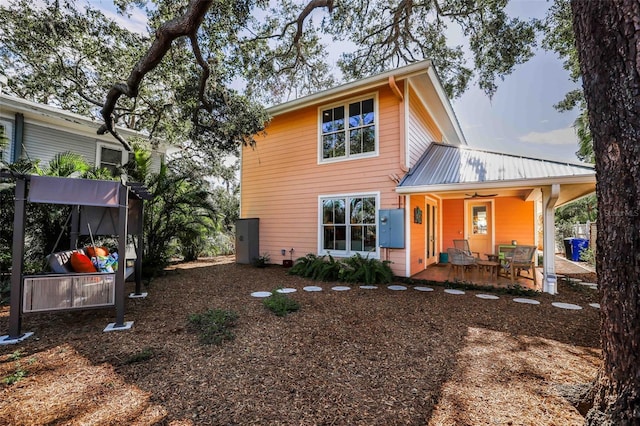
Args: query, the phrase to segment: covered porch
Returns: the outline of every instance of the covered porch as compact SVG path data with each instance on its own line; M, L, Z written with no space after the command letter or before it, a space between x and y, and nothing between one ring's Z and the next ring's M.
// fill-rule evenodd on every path
M454 240L467 239L470 248L480 260L487 261L504 249L518 245L534 246L538 250L533 258L536 268L538 290L551 293L555 293L555 230L554 209L595 191L595 171L591 165L565 163L437 143L432 143L418 162L402 179L395 191L405 196L409 213L408 224L407 276L434 276L445 279L449 268L437 264L446 262L447 249L454 246ZM499 277L491 285L511 285L511 278ZM517 282L524 287L531 287L534 283L530 278ZM479 282L490 279L479 276L477 272Z

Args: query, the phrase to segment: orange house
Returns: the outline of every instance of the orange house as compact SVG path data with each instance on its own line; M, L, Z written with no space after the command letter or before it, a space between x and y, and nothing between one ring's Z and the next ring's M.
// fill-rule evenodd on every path
M253 253L268 254L273 264L310 253L346 257L357 254L390 261L395 275L410 277L437 263L456 238L467 238L475 252L494 253L497 245L512 243L536 245L544 251L544 276L554 274L554 208L595 191L595 173L592 167L510 155L473 149L468 146L454 113L430 61L423 61L272 107L268 111L272 118L265 135L257 137L256 148L243 147L241 157L241 198L240 217L258 222Z

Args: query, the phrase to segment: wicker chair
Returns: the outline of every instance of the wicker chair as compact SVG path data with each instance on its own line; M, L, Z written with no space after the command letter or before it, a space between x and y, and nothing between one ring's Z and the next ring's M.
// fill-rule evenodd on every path
M470 249L469 243L467 239L455 239L453 240L454 246L455 248L464 252L465 254L476 257L478 260L480 256L479 252L472 252Z
M455 248L447 248L448 256L448 261L450 266L447 278L448 279L452 269L457 270L454 272L454 276L457 276L458 269L461 272L462 280L465 281L465 269L469 269L475 267L477 267L476 262L477 258L475 256L467 254L462 250Z
M515 277L520 275L521 270L526 270L531 275L531 279L534 281L534 285L537 285L534 256L536 252L536 246L524 246L517 245L513 251L513 256L505 261L502 266L507 274L511 278L512 284L515 282Z

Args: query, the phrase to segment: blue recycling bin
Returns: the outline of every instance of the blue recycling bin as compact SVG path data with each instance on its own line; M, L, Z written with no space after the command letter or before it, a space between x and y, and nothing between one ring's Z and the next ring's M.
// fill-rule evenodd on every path
M580 238L575 238L571 241L572 245L572 261L580 261L580 259L582 252L589 248L589 240Z

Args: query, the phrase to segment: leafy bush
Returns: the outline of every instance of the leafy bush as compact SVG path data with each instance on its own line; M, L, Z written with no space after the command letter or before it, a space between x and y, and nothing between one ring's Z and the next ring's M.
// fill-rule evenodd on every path
M264 253L258 257L253 259L252 263L255 267L262 268L266 267L268 264L270 260L270 256L268 253Z
M0 306L1 306L9 302L10 298L10 289L11 283L9 277L3 278L5 277L0 277Z
M217 309L210 309L203 313L189 315L189 322L193 330L199 334L201 343L206 344L220 344L226 340L233 340L235 336L230 329L237 325L238 316L236 312Z
M263 304L277 316L283 317L292 312L298 311L300 307L298 302L290 298L285 294L280 293L274 290L271 295L263 300Z
M320 281L341 281L353 283L378 284L383 284L393 282L393 274L388 261L380 261L376 259L371 259L363 257L359 254L347 259L340 261L335 260L332 256L323 256L319 257L313 254L308 254L304 257L297 259L293 267L289 270L289 274L300 276Z
M596 260L595 257L595 252L592 247L585 249L581 250L580 255L580 260L586 262L595 267Z
M353 283L364 283L368 285L375 284L380 284L391 283L393 280L393 273L389 265L390 261L382 261L375 259L364 258L359 254L356 255L343 261L343 266L340 272L340 280Z
M313 254L307 254L305 257L297 259L293 267L289 270L289 274L300 276L318 281L338 281L340 278L340 271L342 267L341 262L337 261L331 256L323 256L319 257Z
M147 347L142 350L131 355L125 360L125 364L130 364L142 362L150 360L154 355L154 351L152 347Z

